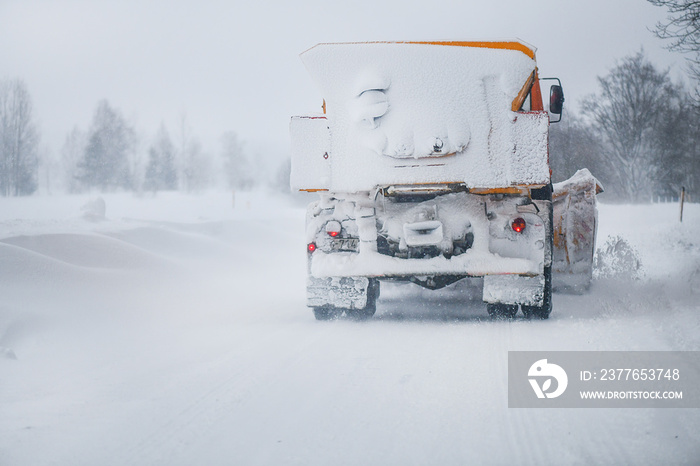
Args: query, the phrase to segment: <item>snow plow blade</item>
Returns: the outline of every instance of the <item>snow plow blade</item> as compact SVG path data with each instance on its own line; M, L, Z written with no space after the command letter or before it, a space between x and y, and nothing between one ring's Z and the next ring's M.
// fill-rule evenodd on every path
M596 178L586 168L576 172L570 179L553 185L553 222L554 226L553 239L553 288L558 291L566 291L580 294L589 288L592 277L592 269L597 227L597 208L596 195L603 192L603 188Z

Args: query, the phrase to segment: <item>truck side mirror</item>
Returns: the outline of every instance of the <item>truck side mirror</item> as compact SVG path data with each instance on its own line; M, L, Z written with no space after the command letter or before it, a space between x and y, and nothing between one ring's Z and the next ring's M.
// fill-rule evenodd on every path
M560 78L540 78L540 81L554 81L557 83L550 86L550 96L548 113L550 117L550 123L555 123L561 121L563 108L564 98L563 87L562 89ZM559 115L559 119L555 120L551 119L552 115Z
M564 97L563 90L561 85L552 85L550 89L550 100L549 111L553 114L561 115L563 109Z

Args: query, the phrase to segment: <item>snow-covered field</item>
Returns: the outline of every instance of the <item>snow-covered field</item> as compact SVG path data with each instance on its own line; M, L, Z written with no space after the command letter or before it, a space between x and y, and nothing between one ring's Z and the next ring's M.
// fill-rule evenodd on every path
M700 458L700 409L508 409L507 404L507 351L512 350L700 350L700 205L686 205L684 223L678 223L678 205L600 206L598 277L587 295L554 295L554 311L549 321L490 321L479 298L478 282L462 282L437 294L409 285L384 286L375 318L366 322L347 321L316 322L305 304L304 207L285 198L268 194L211 193L199 195L163 194L139 197L129 194L105 195L106 219L86 218L81 208L91 196L50 196L0 200L0 465L459 464L697 464Z

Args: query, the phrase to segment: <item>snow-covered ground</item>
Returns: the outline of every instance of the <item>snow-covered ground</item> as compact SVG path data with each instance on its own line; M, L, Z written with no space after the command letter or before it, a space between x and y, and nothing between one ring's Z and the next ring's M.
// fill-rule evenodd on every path
M0 200L0 465L393 464L697 464L700 454L700 409L508 409L507 404L507 351L512 350L700 350L700 205L686 205L684 223L678 223L678 205L600 206L598 277L587 295L554 295L554 311L549 321L490 321L479 298L478 282L462 282L437 294L409 285L383 287L376 317L368 322L316 322L305 304L304 207L275 195L216 193L189 196L163 193L156 196L105 195L106 219L86 218L82 209L91 196L51 196Z

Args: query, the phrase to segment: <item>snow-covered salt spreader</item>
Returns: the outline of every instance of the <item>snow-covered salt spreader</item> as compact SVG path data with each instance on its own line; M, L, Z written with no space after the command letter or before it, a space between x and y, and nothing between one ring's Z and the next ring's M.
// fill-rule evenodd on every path
M319 320L345 315L363 319L374 315L380 280L407 280L435 290L467 277L483 277L483 296L489 315L511 318L521 309L526 317L547 318L551 311L553 257L563 272L581 278L568 281L584 287L593 254L596 224L595 198L597 182L589 173L580 172L574 182L561 185L559 208L553 210L553 190L548 154L548 134L551 115L561 115L563 96L561 85L549 85L549 103L545 110L533 47L519 41L477 42L389 42L318 44L300 55L324 95L323 113L291 118L292 161L291 189L318 193L321 198L308 206L306 231L308 256L307 302ZM566 232L587 233L586 239L567 241ZM571 224L581 219L586 225L582 230ZM553 255L554 240L563 250Z

